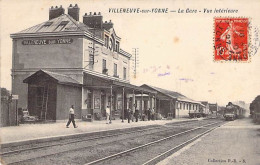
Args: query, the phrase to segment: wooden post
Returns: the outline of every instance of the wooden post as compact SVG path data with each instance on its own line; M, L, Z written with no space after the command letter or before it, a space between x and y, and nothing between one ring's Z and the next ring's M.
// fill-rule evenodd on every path
M124 88L123 86L122 97L122 114L121 112L122 116L122 122L124 122Z
M112 99L113 93L113 89L111 84L111 92L110 96L111 94L110 103L110 123L112 123L112 119L111 121L112 117L112 101L113 97Z
M147 109L151 108L151 103L150 92L148 98L149 108ZM148 104L147 103L147 105L148 105Z
M170 99L170 111L171 113L171 109L172 99ZM173 113L172 116L173 118Z
M160 100L159 98L159 103L158 112L159 114L160 108Z
M190 114L190 107L189 109L189 116ZM193 112L195 112L194 110Z
M141 105L140 103L141 109L141 119L143 119L143 92L142 90L141 97Z
M157 109L156 98L156 94L154 100L154 108L155 108L154 110L156 113Z
M135 94L133 89L133 91L132 104L132 110L134 114L135 111Z
M19 126L19 123L18 118L19 120L18 115L18 107L17 109L18 104L18 100L17 99L15 104L17 105L15 105L16 117L16 126Z

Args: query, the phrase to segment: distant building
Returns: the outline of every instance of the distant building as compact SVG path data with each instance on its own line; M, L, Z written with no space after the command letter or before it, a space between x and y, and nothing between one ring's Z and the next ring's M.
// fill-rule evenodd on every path
M201 102L204 106L203 107L203 111L205 114L209 114L209 105L208 101L201 101Z
M209 104L209 111L211 114L215 114L218 110L218 106L217 103L215 104Z
M204 106L201 102L195 101L177 92L156 87L149 85L145 84L140 87L151 90L157 93L155 97L155 102L154 104L156 109L156 113L157 113L161 114L163 118L168 118L170 114L171 114L173 118L182 118L189 117L189 113L193 112L200 109ZM148 106L145 105L147 105L144 101L144 110L146 110ZM145 100L150 97L152 96L143 96ZM140 102L140 98L139 96L137 102ZM141 103L137 103L138 106Z
M103 21L103 16L99 13L86 13L83 17L83 22L79 22L79 13L80 9L77 5L73 6L71 4L68 8L68 14L65 14L65 10L62 6L58 7L51 7L49 10L49 20L11 35L13 42L12 65L12 93L20 96L18 106L23 108L27 107L31 115L36 115L45 120L62 120L67 118L69 109L71 105L75 106L77 118L91 114L98 119L105 116L105 108L107 105L111 106L113 115L118 117L124 113L123 109L134 108L133 101L136 94L144 93L154 95L155 93L146 89L130 84L129 67L131 54L121 49L121 38L116 34L111 21Z

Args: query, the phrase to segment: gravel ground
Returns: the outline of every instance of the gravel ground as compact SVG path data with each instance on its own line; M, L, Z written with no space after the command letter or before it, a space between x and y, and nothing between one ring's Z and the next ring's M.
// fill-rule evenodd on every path
M245 119L232 121L217 129L205 136L197 140L193 143L186 147L169 157L157 164L159 165L219 165L217 164L226 165L238 165L242 164L249 165L260 165L260 125L256 125L251 122L251 119Z

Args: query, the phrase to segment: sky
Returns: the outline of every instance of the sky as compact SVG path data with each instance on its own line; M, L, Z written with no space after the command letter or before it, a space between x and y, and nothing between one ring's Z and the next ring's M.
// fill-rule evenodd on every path
M260 50L251 54L251 61L246 63L236 62L221 63L213 61L213 43L214 17L249 17L251 25L251 36L250 41L252 45L259 48L260 11L260 1L252 0L249 4L246 0L212 1L201 0L196 2L189 0L184 1L172 0L151 1L137 0L130 1L126 0L119 1L113 0L109 1L83 0L72 1L39 0L35 1L29 0L0 0L1 9L0 12L1 34L1 71L0 80L1 86L11 90L12 43L10 35L48 20L48 14L50 6L58 6L63 5L67 14L67 7L71 4L77 4L80 8L80 19L81 23L84 13L95 12L101 12L104 21L112 20L116 34L122 38L120 47L131 54L133 48L138 48L138 57L139 63L137 69L138 73L136 78L131 77L131 83L138 85L147 84L179 92L186 96L198 101L208 101L212 103L217 103L221 105L225 105L230 101L235 101L242 100L249 103L260 93ZM155 11L159 9L167 9L169 13L113 13L108 10L112 8L114 9L127 8L136 8ZM239 11L236 13L214 13L214 9L232 9ZM205 9L212 10L212 13L204 13ZM177 13L182 9L185 13ZM190 13L191 11L197 10L197 13Z

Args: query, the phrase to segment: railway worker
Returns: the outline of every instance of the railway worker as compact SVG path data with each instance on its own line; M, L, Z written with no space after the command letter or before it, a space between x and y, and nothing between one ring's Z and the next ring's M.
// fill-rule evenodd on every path
M145 122L145 118L147 114L147 110L145 110L141 117L143 122L144 120Z
M154 120L155 115L154 117L155 113L154 107L151 111L151 119Z
M137 110L136 108L134 115L136 119L136 122L138 122L139 112L138 108Z
M135 111L131 110L131 119L133 123L134 121L134 112Z
M149 108L147 112L148 117L148 121L150 121L151 117L151 109Z
M71 105L71 108L69 110L69 121L67 123L66 128L69 128L70 123L72 122L74 127L74 128L78 128L77 127L75 123L74 116L75 116L74 111L74 105Z
M128 123L130 123L131 117L131 112L132 114L131 109L128 109L127 113Z
M106 124L109 124L110 113L110 109L109 106L107 106L106 111L106 115L107 121L106 119Z

